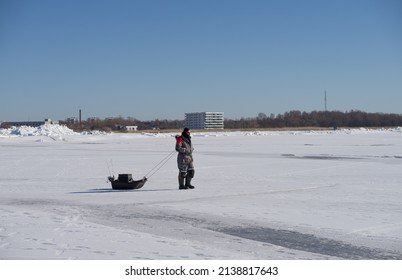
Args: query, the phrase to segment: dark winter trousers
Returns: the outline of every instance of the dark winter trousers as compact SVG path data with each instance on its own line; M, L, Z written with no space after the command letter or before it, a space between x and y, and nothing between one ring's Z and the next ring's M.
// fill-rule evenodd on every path
M179 186L190 186L192 178L194 177L195 171L193 163L188 163L190 164L180 164L179 167L179 174L178 178L179 182Z

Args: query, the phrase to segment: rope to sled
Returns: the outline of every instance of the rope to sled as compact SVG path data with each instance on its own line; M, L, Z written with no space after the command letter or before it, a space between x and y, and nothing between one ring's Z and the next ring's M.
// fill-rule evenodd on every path
M164 158L148 172L144 177L149 179L151 177L165 165L175 153L177 151L173 151Z

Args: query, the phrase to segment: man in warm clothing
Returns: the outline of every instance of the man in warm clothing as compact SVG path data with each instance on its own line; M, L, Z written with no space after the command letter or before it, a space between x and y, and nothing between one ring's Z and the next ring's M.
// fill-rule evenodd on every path
M178 165L179 173L178 179L179 183L179 189L194 189L194 185L191 185L191 181L194 176L195 172L193 162L192 152L194 150L191 142L190 129L184 128L182 134L176 136L176 144L175 148L178 153L177 161Z

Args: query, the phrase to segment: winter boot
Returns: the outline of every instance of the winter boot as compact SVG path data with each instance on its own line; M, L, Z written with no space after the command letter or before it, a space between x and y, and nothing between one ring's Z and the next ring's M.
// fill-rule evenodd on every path
M193 189L196 188L192 185L191 184L192 177L188 176L186 178L186 182L185 187L187 187L189 189Z
M179 175L178 177L179 185L179 189L188 189L187 185L186 187L184 183L185 178L184 178Z

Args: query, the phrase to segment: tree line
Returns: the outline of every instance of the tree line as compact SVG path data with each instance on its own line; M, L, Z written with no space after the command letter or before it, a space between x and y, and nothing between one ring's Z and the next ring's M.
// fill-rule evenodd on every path
M322 128L353 127L389 127L402 126L402 114L369 113L357 110L353 110L348 112L332 111L321 111L303 112L296 110L276 115L272 114L269 116L263 113L259 113L257 117L253 118L243 118L239 120L225 120L225 128L229 129L252 128L283 128L288 127L292 128L299 127L317 127Z
M225 129L258 129L281 128L313 127L322 128L353 127L389 127L402 126L402 114L376 113L371 113L355 110L345 112L337 111L321 111L303 112L295 110L280 114L270 114L269 116L264 113L259 113L256 117L235 119L224 119L224 125ZM113 131L123 130L127 126L137 126L139 130L179 130L183 128L185 124L185 120L163 120L157 119L149 121L143 121L130 117L127 118L121 117L103 119L97 118L91 118L84 120L80 123L76 120L68 120L60 122L75 130L90 130Z
M135 118L129 117L125 118L120 116L119 117L102 119L98 118L89 118L80 122L76 119L72 120L70 119L60 123L63 124L72 129L76 131L85 130L115 131L123 131L128 126L137 126L137 130L157 130L178 129L183 128L184 124L184 120L161 120L157 119L149 121L142 121Z

